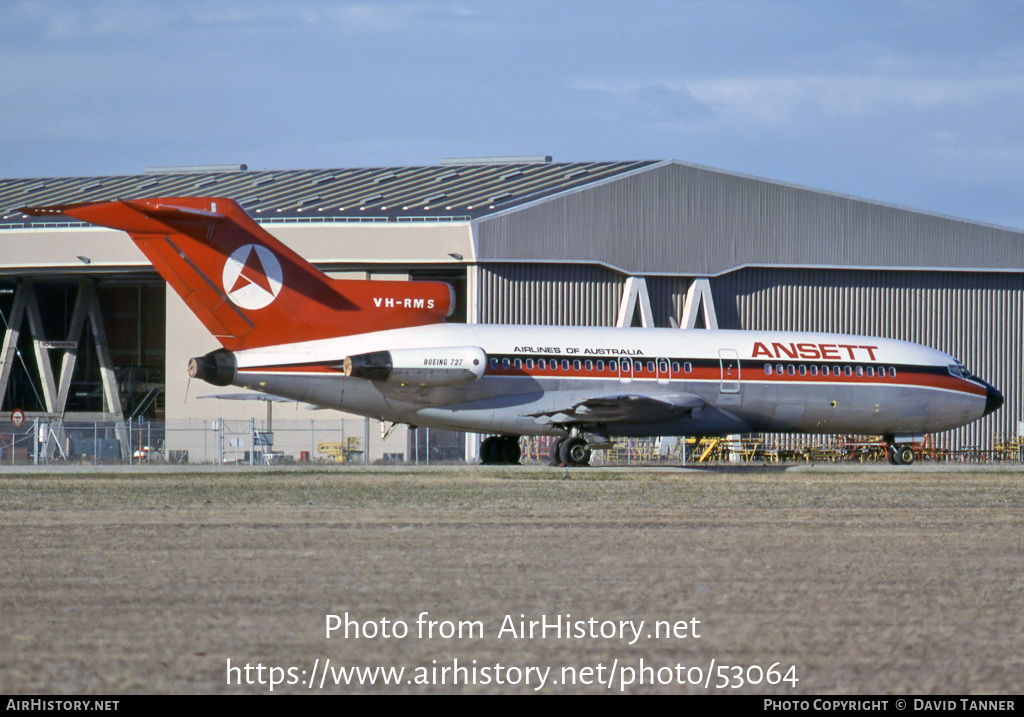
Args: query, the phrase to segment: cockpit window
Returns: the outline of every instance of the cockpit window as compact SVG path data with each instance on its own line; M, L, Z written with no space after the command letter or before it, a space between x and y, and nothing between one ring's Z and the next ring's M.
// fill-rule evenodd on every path
M971 374L964 364L960 363L957 363L948 365L948 370L950 374L956 377L964 378L966 379L971 377Z

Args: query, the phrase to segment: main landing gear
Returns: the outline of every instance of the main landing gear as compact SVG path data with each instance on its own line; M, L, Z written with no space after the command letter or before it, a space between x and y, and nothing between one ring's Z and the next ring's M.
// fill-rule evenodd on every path
M518 437L502 436L492 436L487 438L481 443L480 452L481 461L485 465L513 465L518 464L521 456L521 450Z
M589 465L591 450L587 441L580 437L558 438L552 445L549 456L549 464L553 466L563 465L569 467L577 467Z

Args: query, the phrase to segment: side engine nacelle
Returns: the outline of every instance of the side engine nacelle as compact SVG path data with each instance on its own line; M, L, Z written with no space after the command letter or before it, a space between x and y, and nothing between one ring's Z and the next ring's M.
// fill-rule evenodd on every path
M480 347L444 347L440 348L404 349L372 352L350 356L344 359L343 369L346 376L384 382L422 386L446 386L466 383L478 379L484 374L487 364L487 355Z

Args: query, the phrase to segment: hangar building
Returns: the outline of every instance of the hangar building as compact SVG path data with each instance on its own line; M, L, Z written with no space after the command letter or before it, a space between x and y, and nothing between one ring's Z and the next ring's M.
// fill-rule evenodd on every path
M64 427L77 426L80 445L91 423L94 440L123 456L148 442L152 421L167 424L167 452L196 461L225 460L226 447L260 450L259 440L224 434L224 421L248 421L254 429L339 420L323 410L314 415L257 401L201 400L210 387L188 386L186 361L218 346L125 235L111 230L20 214L19 207L151 196L217 196L235 198L265 228L334 277L442 279L454 285L460 306L452 321L513 324L626 325L846 332L911 340L949 352L1004 393L1003 409L968 427L934 438L947 448L985 448L1020 432L1024 414L1024 325L1024 232L675 161L553 162L549 156L446 160L435 166L249 172L244 165L152 169L130 176L0 179L0 310L4 339L0 360L0 422L19 413L48 441L43 450L71 450ZM369 428L341 427L363 444L362 458L474 458L477 437L400 435L371 440ZM320 434L311 428L289 448L279 435L274 448L293 453L316 452ZM444 454L430 448L445 441L455 448ZM220 431L211 450L209 430Z

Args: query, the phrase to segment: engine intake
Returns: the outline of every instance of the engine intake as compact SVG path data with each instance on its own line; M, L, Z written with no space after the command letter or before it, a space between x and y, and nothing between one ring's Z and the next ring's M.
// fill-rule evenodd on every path
M197 378L217 386L229 386L233 381L237 371L237 362L233 353L225 349L219 349L203 356L191 358L188 364L188 372L190 377Z
M343 369L346 376L371 380L387 381L390 376L393 368L393 364L390 352L386 351L380 351L346 357L343 363Z

